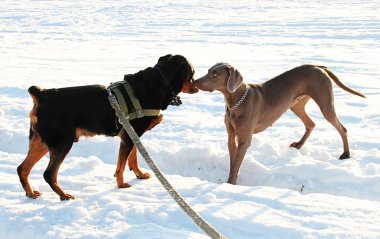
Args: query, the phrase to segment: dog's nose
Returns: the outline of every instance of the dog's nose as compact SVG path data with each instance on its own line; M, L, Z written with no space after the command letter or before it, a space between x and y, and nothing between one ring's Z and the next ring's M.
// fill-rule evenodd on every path
M198 92L199 90L199 88L197 87L195 87L190 90L190 94L193 94Z
M195 82L196 81L192 80L191 86L189 90L189 93L192 94L196 93L200 90L199 89L195 83Z
M194 84L198 89L201 84L201 78L198 79L194 81Z

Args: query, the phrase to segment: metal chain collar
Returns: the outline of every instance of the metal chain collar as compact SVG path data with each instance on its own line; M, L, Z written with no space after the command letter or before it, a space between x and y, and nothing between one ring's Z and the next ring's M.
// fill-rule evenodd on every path
M237 109L244 100L246 97L248 93L249 88L247 84L246 87L246 88L244 93L240 100L231 108L229 109L232 111Z

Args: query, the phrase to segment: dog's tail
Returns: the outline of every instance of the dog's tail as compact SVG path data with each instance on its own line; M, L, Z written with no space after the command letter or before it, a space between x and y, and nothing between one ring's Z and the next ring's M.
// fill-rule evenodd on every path
M37 109L39 106L40 99L42 94L42 90L39 87L35 86L31 86L28 90L28 91L32 98L34 104L32 109L30 113L29 112L30 122L29 139L30 143L35 134L35 126L37 122Z
M32 109L29 115L30 117L30 134L29 139L31 140L34 134L35 128L35 126L37 122L37 110L41 103L41 100L44 96L44 91L40 88L36 86L31 86L28 90L28 91L32 98L34 104Z
M350 93L361 97L366 98L366 96L356 91L351 89L343 84L338 78L328 67L323 66L319 66L317 67L323 69L336 84L341 88L346 91Z
M28 90L28 91L31 96L33 100L34 104L39 104L41 99L43 95L43 91L40 87L36 86L31 86Z

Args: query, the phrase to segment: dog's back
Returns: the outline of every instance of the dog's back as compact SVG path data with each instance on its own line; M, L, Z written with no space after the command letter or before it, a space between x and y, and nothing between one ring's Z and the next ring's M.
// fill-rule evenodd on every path
M84 135L85 131L97 134L103 134L113 136L118 133L116 129L115 123L110 122L114 119L114 113L108 102L107 93L104 87L99 85L84 86L50 89L42 89L36 86L32 86L28 90L34 101L34 107L30 114L31 120L31 129L36 130L44 143L49 147L56 147L60 142L63 136L69 138L75 141L77 140L76 132L79 128Z

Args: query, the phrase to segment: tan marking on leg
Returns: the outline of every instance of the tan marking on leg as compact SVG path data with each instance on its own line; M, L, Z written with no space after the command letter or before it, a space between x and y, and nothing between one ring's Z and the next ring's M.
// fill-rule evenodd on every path
M96 134L90 131L84 129L78 128L77 127L75 135L75 139L74 142L78 142L80 137L82 136L87 137L92 137L96 135Z
M128 164L131 171L132 169L138 179L147 179L151 177L150 174L142 171L141 170L138 164L137 151L137 149L135 145L134 145L128 157ZM153 119L150 124L145 131L145 132L152 129L153 128L157 125L162 122L164 116L160 115L158 117Z
M35 134L32 138L29 145L29 150L26 159L21 163L23 164L19 165L17 169L20 180L21 183L25 191L27 196L35 199L41 195L41 193L37 191L33 191L32 187L30 185L28 177L29 177L30 172L33 167L48 151L47 147L43 145L43 144L40 137L39 136Z
M144 172L143 173L139 167L137 160L137 149L135 145L134 145L129 156L128 157L128 164L131 171L132 169L138 179L147 179L151 177L149 173Z
M117 166L115 174L117 184L118 188L127 188L131 186L127 183L124 183L124 179L123 174L126 166L128 146L124 144L126 143L121 142L120 144L119 151Z

